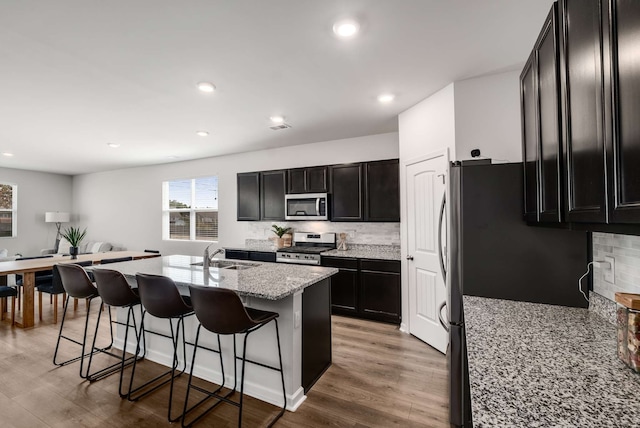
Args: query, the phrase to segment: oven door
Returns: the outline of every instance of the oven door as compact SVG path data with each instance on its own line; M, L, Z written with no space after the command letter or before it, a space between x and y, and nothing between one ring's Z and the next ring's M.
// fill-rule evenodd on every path
M292 195L285 195L285 220L328 220L327 199L328 201L327 194L296 194Z

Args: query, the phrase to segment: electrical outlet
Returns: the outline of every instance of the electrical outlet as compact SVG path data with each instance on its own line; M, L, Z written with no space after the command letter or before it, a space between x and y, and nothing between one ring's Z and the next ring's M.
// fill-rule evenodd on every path
M294 314L294 328L299 328L301 323L301 312L299 311L295 311Z
M604 268L603 273L604 281L613 284L615 284L615 261L614 257L606 256L604 258L607 263L608 261L610 265L609 268Z

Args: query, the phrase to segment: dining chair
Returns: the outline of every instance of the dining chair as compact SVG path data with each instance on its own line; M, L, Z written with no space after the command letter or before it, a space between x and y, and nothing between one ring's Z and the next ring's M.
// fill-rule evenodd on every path
M7 301L10 296L12 303L11 320L11 326L13 327L15 324L16 302L16 299L18 292L15 287L5 286L0 286L0 298L2 301L0 310L1 314L0 319L4 321L5 313L5 308L8 306Z
M129 256L129 257L109 258L100 260L99 264L102 265L106 264L122 262L131 261L133 260L133 257Z

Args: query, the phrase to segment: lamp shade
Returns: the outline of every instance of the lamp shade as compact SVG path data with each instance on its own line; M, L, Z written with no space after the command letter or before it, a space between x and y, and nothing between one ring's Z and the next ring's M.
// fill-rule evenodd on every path
M70 213L66 212L46 212L45 215L45 222L50 223L65 223L70 221Z

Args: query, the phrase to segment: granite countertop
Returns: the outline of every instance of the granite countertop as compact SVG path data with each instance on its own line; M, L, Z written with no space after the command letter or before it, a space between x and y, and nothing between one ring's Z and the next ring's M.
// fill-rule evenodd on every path
M307 287L338 273L338 269L326 267L301 265L249 262L234 260L229 260L231 264L249 265L253 267L240 270L224 268L210 268L206 274L202 266L194 266L193 263L202 263L203 257L180 255L170 255L161 257L110 264L104 268L117 270L124 274L129 281L135 281L135 273L142 273L168 276L174 280L184 294L188 285L196 285L228 288L235 291L242 296L248 296L271 300L279 300L295 293ZM100 268L99 265L92 268Z
M322 253L321 255L326 256L339 257L372 259L391 260L400 260L401 256L400 247L389 245L375 245L351 244L346 251L340 250L332 250Z
M465 296L464 303L466 333L474 427L637 427L640 420L640 376L625 366L617 357L615 327L597 314L585 309Z

